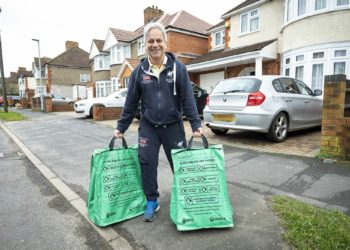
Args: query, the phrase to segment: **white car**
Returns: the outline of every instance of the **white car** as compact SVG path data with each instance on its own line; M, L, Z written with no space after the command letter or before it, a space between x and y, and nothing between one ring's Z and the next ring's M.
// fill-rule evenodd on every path
M96 98L92 98L80 100L74 103L74 109L76 113L80 113L85 115L86 116L93 116L93 104L97 104L98 103L102 104L106 107L123 107L124 105L127 94L127 89L125 88L114 92L105 97Z

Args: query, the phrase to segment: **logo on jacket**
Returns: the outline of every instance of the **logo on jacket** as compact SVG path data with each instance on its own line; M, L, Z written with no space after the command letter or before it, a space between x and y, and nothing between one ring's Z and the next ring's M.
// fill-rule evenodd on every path
M167 75L166 82L171 83L173 82L173 72L172 71L168 71Z
M143 75L142 79L142 83L147 84L147 83L151 83L152 82L151 77L150 75L145 75L147 74Z

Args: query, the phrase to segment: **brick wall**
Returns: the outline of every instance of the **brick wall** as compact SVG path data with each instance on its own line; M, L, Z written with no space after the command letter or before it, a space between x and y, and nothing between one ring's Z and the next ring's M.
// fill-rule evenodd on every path
M346 75L330 75L325 77L323 106L322 119L321 144L320 152L324 155L342 159L350 159L350 117L348 115L350 104L350 81L346 79Z
M94 104L93 107L93 120L97 121L108 120L120 119L119 118L122 112L122 108L118 107L104 107L103 104Z
M167 33L168 39L168 50L173 52L176 53L187 53L200 55L205 54L207 53L208 45L208 40L207 38L195 37L191 35L184 34L175 32L169 32Z

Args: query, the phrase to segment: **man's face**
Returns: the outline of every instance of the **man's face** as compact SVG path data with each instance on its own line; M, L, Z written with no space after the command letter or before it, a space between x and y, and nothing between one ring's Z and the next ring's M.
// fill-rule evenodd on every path
M147 53L151 59L153 59L155 61L162 60L165 53L165 51L167 47L163 36L161 31L158 29L154 28L149 31L148 36L146 43L146 47Z

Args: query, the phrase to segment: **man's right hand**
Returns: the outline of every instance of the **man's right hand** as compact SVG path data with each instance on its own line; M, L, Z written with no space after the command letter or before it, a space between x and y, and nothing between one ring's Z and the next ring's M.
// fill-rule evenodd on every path
M122 134L119 130L115 129L114 134L114 136L118 138L122 138L123 134L123 132Z

